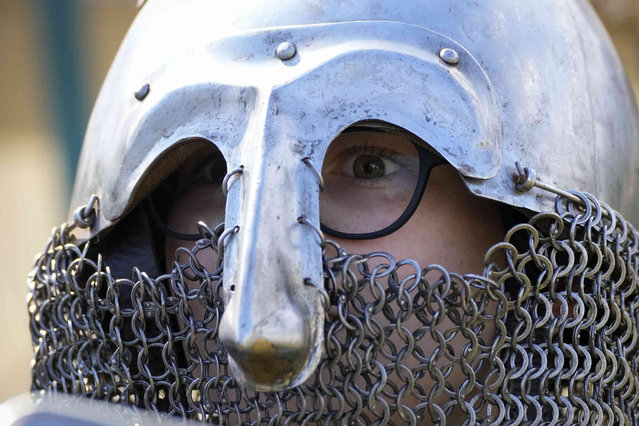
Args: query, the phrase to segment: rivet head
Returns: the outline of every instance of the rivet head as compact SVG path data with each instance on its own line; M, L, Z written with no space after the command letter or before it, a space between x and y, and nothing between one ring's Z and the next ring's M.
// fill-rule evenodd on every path
M291 59L296 53L296 45L291 42L283 42L276 48L276 55L280 60L285 61Z
M457 65L459 62L459 57L458 53L454 50L450 48L444 48L440 51L439 55L442 60L446 63L450 65Z
M138 89L134 94L136 99L140 101L142 101L148 94L150 90L150 84L146 83Z

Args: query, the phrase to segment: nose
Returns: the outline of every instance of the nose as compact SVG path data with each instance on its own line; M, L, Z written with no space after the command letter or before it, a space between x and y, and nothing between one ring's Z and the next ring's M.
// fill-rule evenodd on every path
M316 177L300 159L299 153L291 153L272 144L271 149L258 155L253 151L245 164L240 184L232 183L227 200L226 223L239 223L239 232L232 237L224 252L224 278L227 297L225 309L219 328L218 338L229 355L229 363L233 376L246 387L262 391L279 391L299 385L313 372L321 357L324 317L319 288L323 279L321 246L314 228L297 220L304 213L309 223L319 222L318 212L319 192Z

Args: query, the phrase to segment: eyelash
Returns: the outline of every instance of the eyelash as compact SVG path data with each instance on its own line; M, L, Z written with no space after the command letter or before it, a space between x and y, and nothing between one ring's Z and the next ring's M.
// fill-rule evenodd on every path
M361 154L370 155L375 155L379 156L383 158L388 158L395 161L398 157L398 154L386 148L381 148L369 143L365 142L358 145L352 146L343 151L342 156L347 157L353 155Z
M344 160L357 155L369 155L378 156L383 159L388 160L402 166L399 154L387 148L381 148L366 141L365 142L346 148L339 156ZM384 181L389 179L389 176L385 176L379 179L362 179L354 178L358 185L372 188L376 188L382 186Z

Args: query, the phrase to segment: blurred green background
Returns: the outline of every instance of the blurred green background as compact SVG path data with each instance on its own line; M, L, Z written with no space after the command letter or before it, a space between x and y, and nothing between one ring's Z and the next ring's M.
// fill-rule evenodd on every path
M0 0L0 183L0 334L0 383L0 402L29 389L31 349L25 299L27 290L26 277L35 254L42 249L52 228L65 220L68 199L83 135L92 105L118 47L137 11L136 0ZM610 32L630 76L635 93L639 93L639 0L592 0Z

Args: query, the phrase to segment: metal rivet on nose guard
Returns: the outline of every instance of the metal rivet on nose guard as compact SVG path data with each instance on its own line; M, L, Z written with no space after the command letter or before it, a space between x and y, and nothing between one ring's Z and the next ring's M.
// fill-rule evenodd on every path
M459 62L459 57L458 53L454 50L450 48L444 48L440 51L439 55L442 60L446 63L450 65L457 65Z
M134 94L136 99L140 101L142 101L148 94L150 90L150 84L146 83L138 89Z
M276 48L276 55L280 60L285 61L291 59L296 53L296 45L291 42L283 42Z

